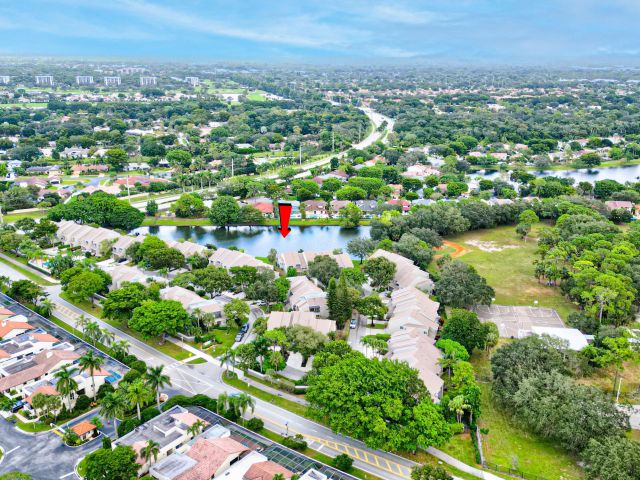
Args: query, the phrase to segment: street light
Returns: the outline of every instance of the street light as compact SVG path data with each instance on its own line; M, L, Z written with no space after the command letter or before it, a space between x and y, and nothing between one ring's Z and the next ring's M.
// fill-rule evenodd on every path
M284 436L288 437L289 435L288 421L286 422L285 423L286 431L286 435Z

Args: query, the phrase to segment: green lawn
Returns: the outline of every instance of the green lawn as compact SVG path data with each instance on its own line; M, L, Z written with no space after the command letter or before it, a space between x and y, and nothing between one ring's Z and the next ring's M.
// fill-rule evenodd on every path
M43 424L38 422L30 423L25 423L18 421L15 425L20 429L26 432L35 433L47 431L51 430L51 427L47 424Z
M441 450L455 458L469 465L478 467L475 458L475 453L470 434L469 432L458 434L453 436L448 443L438 448Z
M20 213L9 213L4 215L3 218L4 223L12 223L20 219L25 218L29 218L38 219L43 217L47 214L45 210L39 210L37 211L26 212Z
M64 299L90 314L99 318L116 328L130 335L163 353L177 360L184 360L191 357L191 353L172 342L168 341L161 344L154 340L147 340L138 332L129 328L120 322L102 317L102 310L99 306L93 305L88 301L80 302L71 301L63 292L60 296Z
M454 237L447 238L447 240L462 245L466 251L458 258L476 268L479 274L483 276L494 289L496 294L495 304L533 306L536 300L541 307L555 308L564 320L576 307L563 296L558 288L548 287L538 282L534 275L534 267L533 262L536 258L537 243L535 238L531 238L526 241L520 239L513 226L504 226L492 229L468 232ZM490 252L469 244L468 241L493 242L484 246L503 250ZM535 235L535 228L531 235Z
M488 433L483 435L483 451L487 462L497 464L505 468L510 468L516 458L518 467L525 474L536 475L549 480L561 479L570 480L583 478L583 473L576 463L577 459L567 454L558 446L520 428L514 420L497 408L491 396L490 373L490 364L487 354L483 352L476 352L471 359L477 374L482 392L482 414L478 423L482 429L488 429Z
M25 267L22 267L0 256L0 262L19 272L32 281L42 286L50 286L54 284L35 273L30 269L26 265L26 260L19 257L15 257L6 252L4 252L6 256L10 256L16 260L16 261L25 265Z
M297 403L272 394L252 386L249 386L241 380L225 374L223 377L224 382L253 396L269 402L275 405L290 411L300 416L307 417L306 411L306 407Z
M235 342L235 337L238 332L238 328L232 328L228 330L214 330L215 335L219 343L214 344L213 348L207 351L208 354L214 357L217 357L221 355L230 348Z

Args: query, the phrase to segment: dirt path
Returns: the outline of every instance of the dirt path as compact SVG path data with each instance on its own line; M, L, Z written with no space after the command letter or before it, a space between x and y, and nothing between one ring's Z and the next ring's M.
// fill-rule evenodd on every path
M435 248L436 251L442 250L446 247L454 248L454 252L448 254L453 258L459 257L468 251L461 245L447 240L443 240L443 246ZM438 258L443 255L435 255L434 258Z

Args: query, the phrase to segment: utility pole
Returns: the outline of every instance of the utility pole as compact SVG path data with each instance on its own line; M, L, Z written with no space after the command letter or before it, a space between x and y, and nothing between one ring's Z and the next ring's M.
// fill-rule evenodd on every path
M128 200L131 205L130 192L130 187L129 176L128 173L126 178L127 180L127 184Z
M302 145L300 141L299 148L299 164L301 167L302 163Z

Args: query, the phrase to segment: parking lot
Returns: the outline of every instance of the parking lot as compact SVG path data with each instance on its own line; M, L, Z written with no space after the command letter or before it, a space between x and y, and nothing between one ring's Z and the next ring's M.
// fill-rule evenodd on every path
M477 306L473 308L481 322L486 322L490 321L496 324L498 328L500 336L506 338L520 338L529 334L532 326L555 327L564 327L564 323L555 309L538 307L516 306L493 305L491 306Z

